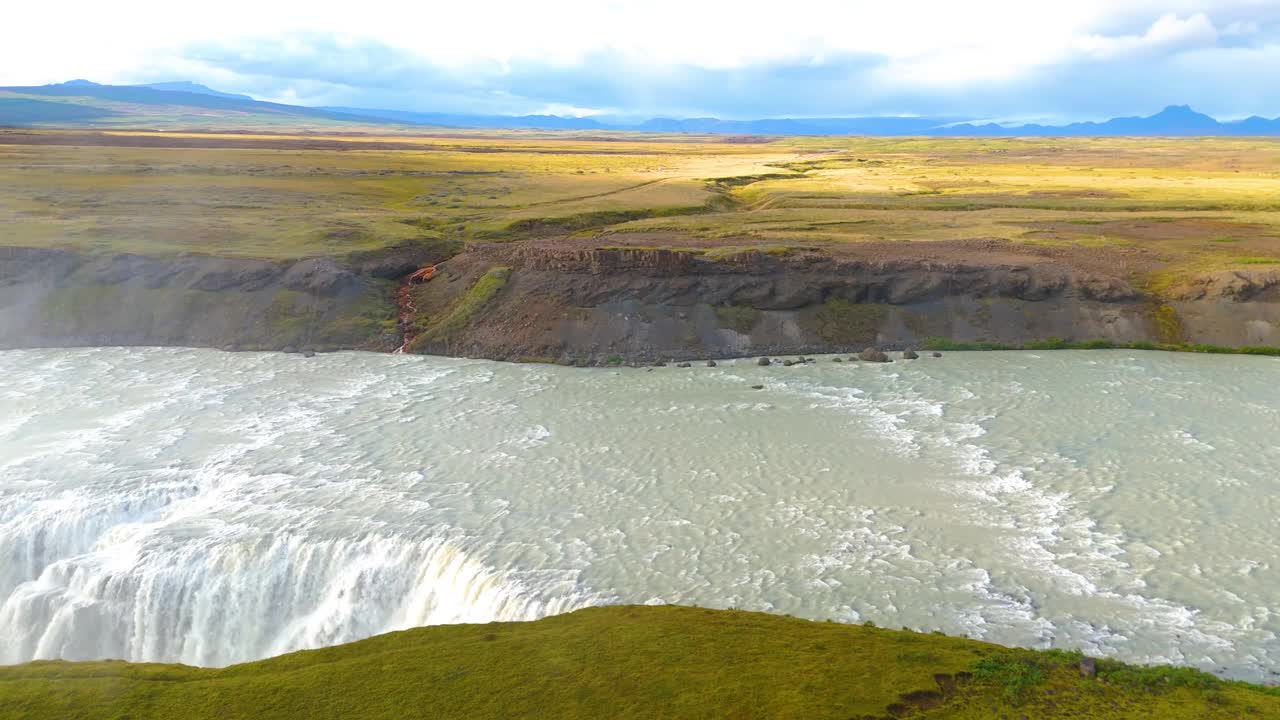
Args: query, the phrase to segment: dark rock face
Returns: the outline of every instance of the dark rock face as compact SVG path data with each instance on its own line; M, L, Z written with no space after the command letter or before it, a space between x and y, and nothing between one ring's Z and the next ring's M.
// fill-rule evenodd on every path
M395 318L388 288L332 260L305 260L293 263L191 256L165 260L134 255L92 256L40 249L0 248L0 347L127 345L169 345L275 351L287 345L391 350L397 341L384 322Z
M583 358L596 365L611 357L639 365L711 357L756 357L760 366L783 364L777 356L845 351L874 344L893 351L919 346L931 337L1010 345L1046 339L1166 342L1154 312L1175 313L1180 342L1236 346L1280 346L1280 273L1273 270L1225 271L1191 280L1182 296L1160 306L1139 294L1124 277L1086 272L1054 259L1026 261L1002 244L938 262L921 250L885 251L867 257L806 252L780 257L753 251L713 259L691 252L635 248L595 249L574 242L473 245L434 241L349 255L346 259L316 258L285 262L199 257L164 259L132 255L94 256L60 250L0 247L0 347L103 345L172 345L272 350L284 348L392 350L400 345L400 322L442 316L492 268L510 268L502 290L450 334L448 343L434 350L452 355L491 358ZM439 263L440 277L405 294L395 282L417 268ZM785 364L811 362L805 354Z
M321 296L333 296L347 293L360 286L361 280L352 270L330 259L307 259L293 264L284 274L282 281L285 288Z
M50 284L57 283L77 269L83 262L79 256L66 251L31 248L0 247L0 287L27 283L40 284Z
M1086 657L1081 659L1079 666L1080 674L1085 677L1092 677L1096 675L1097 671L1097 665L1095 659Z
M858 356L860 360L868 362L883 363L887 363L892 361L887 354L873 347L870 347L863 350Z
M1123 342L1158 341L1151 302L1135 295L1126 278L1104 276L1039 256L1022 263L1004 243L976 249L971 261L935 261L922 257L879 260L809 253L777 257L761 253L723 261L681 251L595 250L534 244L474 245L441 267L450 276L472 280L494 266L512 268L511 280L499 304L464 332L469 353L485 357L554 356L571 349L647 362L660 358L727 356L772 359L794 353L828 353L875 344L887 351L916 347L930 338L1015 345L1050 338ZM1280 346L1280 302L1264 305L1253 307L1176 306L1189 341L1226 345ZM449 283L460 292L466 283ZM448 306L443 297L437 311Z

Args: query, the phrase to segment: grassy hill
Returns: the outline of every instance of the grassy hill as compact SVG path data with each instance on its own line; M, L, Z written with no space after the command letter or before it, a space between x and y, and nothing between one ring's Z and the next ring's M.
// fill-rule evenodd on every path
M587 609L530 623L436 626L383 635L359 642L220 669L154 664L40 662L0 669L0 719L149 718L256 718L388 718L840 718L1165 718L1280 718L1280 689L1228 682L1188 669L1131 667L1100 659L1096 677L1082 676L1078 654L1018 650L946 636L802 620L765 614L680 607L619 606Z
M342 129L349 130L393 124L390 120L300 106L258 101L248 97L210 91L192 91L179 84L156 87L102 85L82 81L52 85L0 87L0 127L69 127L80 126L179 129L187 128L329 130Z

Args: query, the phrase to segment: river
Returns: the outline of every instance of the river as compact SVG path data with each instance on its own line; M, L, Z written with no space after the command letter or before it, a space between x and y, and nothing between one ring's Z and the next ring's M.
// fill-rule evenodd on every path
M730 360L715 368L581 369L417 356L343 353L315 356L146 348L0 351L0 660L117 658L219 666L425 624L530 619L597 603L682 603L931 630L1024 646L1075 648L1128 661L1188 664L1242 679L1273 681L1280 670L1280 431L1280 361L1268 358L1115 351L956 353L885 365L831 361L787 368Z

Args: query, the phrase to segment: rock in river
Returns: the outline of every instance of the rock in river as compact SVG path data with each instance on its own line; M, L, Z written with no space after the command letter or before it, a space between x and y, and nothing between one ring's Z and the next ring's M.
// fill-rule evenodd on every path
M869 362L886 363L891 361L887 354L873 347L868 347L859 354L858 359Z

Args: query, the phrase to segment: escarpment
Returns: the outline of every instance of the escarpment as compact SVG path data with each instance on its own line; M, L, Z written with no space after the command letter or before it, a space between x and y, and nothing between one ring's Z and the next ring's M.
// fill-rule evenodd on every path
M493 266L511 270L505 285L466 325L424 351L504 359L644 362L688 358L793 353L847 352L874 345L890 348L916 347L931 341L1014 345L1047 340L1245 346L1280 344L1280 303L1254 299L1265 294L1206 292L1204 297L1166 302L1145 293L1126 278L1031 253L905 253L900 256L852 252L834 255L811 249L776 253L753 250L727 252L648 248L477 244L440 266L441 279L417 292L423 323L446 311Z
M859 351L868 346L905 349L935 342L1016 345L1040 341L1280 346L1280 272L1226 270L1188 278L1162 296L1137 285L1123 263L1088 263L1030 248L985 242L857 246L836 252L813 248L667 248L608 246L596 240L542 242L400 247L349 256L280 262L191 256L165 259L130 255L91 256L56 250L7 248L0 257L0 344L6 347L98 345L172 345L266 349L294 348L391 350L406 345L410 351L515 360L573 361L578 363L635 362L768 354ZM406 278L428 264L439 268L426 283L408 285Z

